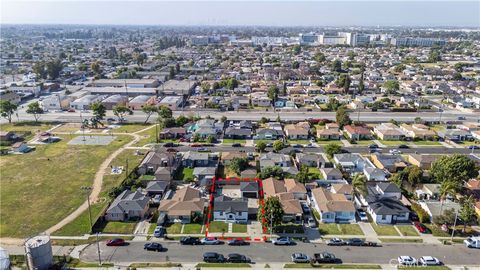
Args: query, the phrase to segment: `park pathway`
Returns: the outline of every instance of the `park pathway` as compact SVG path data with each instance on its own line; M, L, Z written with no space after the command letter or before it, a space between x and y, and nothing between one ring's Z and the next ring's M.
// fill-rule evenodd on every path
M98 200L101 190L103 183L103 178L106 170L111 162L124 150L138 142L142 138L138 134L142 132L155 127L155 124L144 129L131 133L111 133L114 135L129 135L135 138L121 147L108 156L102 163L96 173L94 179L91 192L89 196L90 202L94 202ZM62 220L53 226L49 228L45 231L47 234L51 234L69 223L79 217L82 213L88 209L88 202L87 200L77 208L77 209ZM57 132L57 134L71 134L67 132L63 133Z

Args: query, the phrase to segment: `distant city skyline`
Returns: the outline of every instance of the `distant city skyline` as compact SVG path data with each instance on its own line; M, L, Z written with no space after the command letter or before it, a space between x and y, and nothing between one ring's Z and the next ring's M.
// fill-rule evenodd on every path
M0 0L1 16L1 24L85 24L100 25L104 24L115 25L212 25L251 26L255 25L264 26L383 26L480 27L480 1L364 1L309 1L303 2L281 1L180 1L176 2L162 1L81 1L22 1Z

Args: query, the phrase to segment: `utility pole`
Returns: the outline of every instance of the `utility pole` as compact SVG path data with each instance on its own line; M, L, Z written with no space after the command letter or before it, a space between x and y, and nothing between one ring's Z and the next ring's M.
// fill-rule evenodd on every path
M97 231L96 236L97 247L98 259L100 267L102 264L100 251L99 240L98 234L99 234Z
M451 242L453 242L454 232L455 234L455 228L457 223L458 215L458 211L455 211L455 218L453 227L451 237Z
M91 211L91 207L89 195L90 195L89 192L90 192L92 188L91 187L83 186L82 185L81 189L84 190L87 198L88 206L89 216L90 228L89 233L91 233L93 228L93 225Z
M271 210L271 214L270 229L270 239L272 239L273 235L273 209Z
M125 173L125 177L128 177L128 158L126 158L126 164Z

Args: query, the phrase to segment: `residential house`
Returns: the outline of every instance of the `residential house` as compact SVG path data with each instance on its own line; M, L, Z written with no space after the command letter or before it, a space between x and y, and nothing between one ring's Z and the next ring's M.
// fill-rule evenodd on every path
M252 137L252 129L250 128L242 128L232 127L228 127L227 129L226 127L224 134L224 138L235 139L251 139Z
M321 155L312 153L297 153L295 157L295 162L297 163L297 167L299 168L303 165L309 167L320 168L324 163L325 165L325 161Z
M472 139L473 138L470 132L460 129L446 129L446 130L438 132L438 136L444 140L447 141L460 142Z
M292 166L292 162L290 156L287 155L270 152L267 153L261 154L259 158L260 168L262 169L268 167L278 166L281 167L290 167Z
M120 221L137 220L141 219L145 217L148 211L150 197L144 194L137 190L137 191L124 190L121 194L117 196L106 211L105 215L105 219L109 221Z
M329 191L324 188L316 188L311 191L312 195L312 203L315 210L319 213L320 217L320 221L324 223L348 223L355 222L355 214L356 210L354 205L352 201L348 200L344 194L340 193L333 193Z
M382 124L375 126L373 130L377 137L382 140L403 140L406 136L405 132L403 131L398 127L392 123L382 123Z
M335 180L341 180L343 179L343 175L339 169L335 168L321 168L320 171L322 176L324 180L330 181Z
M135 97L128 102L128 107L133 110L142 110L142 108L148 105L152 105L156 106L157 102L157 100L156 96L146 95L139 95Z
M236 151L238 152L223 152L221 156L222 163L225 165L229 165L231 161L235 158L247 158L247 156L245 152L240 152Z
M165 181L148 181L147 185L145 189L146 192L149 197L154 197L158 195L161 197L164 195L169 185L169 182Z
M171 128L166 128L161 131L160 130L159 137L161 139L174 139L183 138L186 134L186 129L181 127L173 127Z
M229 197L225 196L220 196L215 199L213 210L213 217L214 221L223 221L233 223L248 223L248 200L243 198L237 199L233 199Z
M285 125L285 129L284 127L286 137L291 140L304 140L308 139L310 126L308 122L300 122L302 123L293 124L289 124Z
M343 194L348 200L353 201L353 186L349 184L332 184L330 187L330 192L337 194Z
M363 126L359 126L347 125L344 128L344 130L348 137L353 140L367 140L372 139L372 135L370 131L367 127Z
M319 128L317 128L316 133L317 138L321 140L340 140L341 136L341 133L337 124L337 127L327 127L328 123L323 129Z
M413 125L406 124L402 124L401 123L400 128L408 135L406 136L414 139L429 140L434 140L436 135L435 131L431 130L428 126L421 124L411 124Z
M409 154L407 160L407 161L413 165L417 166L424 170L429 170L431 167L432 163L440 157L439 155L425 154Z
M197 167L208 167L209 165L213 165L213 162L211 162L210 157L208 153L203 153L188 151L183 154L182 160L182 164L184 167L188 167L192 168Z
M400 171L407 167L408 165L403 159L400 155L397 155L385 154L376 153L371 156L372 161L376 167L383 170L387 170L388 172L393 173Z
M114 107L119 106L125 106L128 101L128 98L125 96L117 94L118 95L112 95L108 97L101 101L101 102L105 107L108 110L113 110Z
M415 191L416 195L419 200L437 200L439 199L440 189L440 184L422 184L421 188L417 188Z
M273 140L282 139L284 136L284 134L282 130L275 129L271 128L260 128L256 130L256 134L253 139L258 140Z
M430 221L433 221L434 218L444 214L446 210L452 210L456 212L460 211L461 207L459 203L448 200L440 201L436 200L434 201L428 200L430 201L420 201L419 203L422 208L427 212L430 218Z
M159 213L166 213L170 221L174 222L189 223L193 221L196 222L201 221L202 216L206 205L206 201L201 195L200 191L189 186L188 186L176 191L172 198L168 200L163 200L161 201L158 209Z
M145 156L140 164L137 169L140 174L152 174L156 172L159 167L166 167L171 169L174 173L178 167L179 163L179 159L175 153L166 153L162 152L150 151Z
M82 97L75 100L70 103L70 107L77 110L89 110L91 105L96 102L98 102L102 101L103 97L104 96L96 95L86 95Z
M269 178L262 181L263 190L265 199L269 197L274 196L278 197L282 205L284 212L283 222L301 222L303 215L303 211L299 201L293 193L296 189L292 189L293 192L288 192L285 182L271 178Z
M240 184L241 197L244 198L257 198L259 189L257 181L241 181Z
M196 180L202 183L203 182L202 186L205 186L209 184L211 180L215 177L217 171L217 167L194 167L193 174Z

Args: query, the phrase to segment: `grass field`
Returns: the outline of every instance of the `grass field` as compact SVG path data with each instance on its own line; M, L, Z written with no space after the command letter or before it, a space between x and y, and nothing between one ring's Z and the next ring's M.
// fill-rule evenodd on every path
M371 225L377 234L377 235L382 236L399 236L398 232L396 230L393 226L389 225L378 225L374 223L371 223Z
M409 225L399 225L397 226L396 226L402 234L404 236L419 236L418 232L417 232L413 226Z
M223 139L222 144L226 145L230 145L235 143L239 143L243 145L247 142L246 141L245 139Z
M235 233L246 233L247 231L247 225L245 224L233 224L232 228L232 232Z
M91 232L89 216L89 212L85 211L78 217L74 220L63 227L59 230L53 233L53 235L66 236L74 236L83 235ZM108 201L104 200L104 201L96 203L91 204L92 223L94 223L101 214L104 209L108 206Z
M228 224L224 222L220 221L212 221L214 222L210 222L209 229L209 233L215 233L213 232L220 233L228 233Z
M141 136L141 139L136 143L132 146L140 146L140 147L150 143L156 143L156 140L155 133L161 131L160 128L157 128L153 127L149 129L138 134L139 135Z
M32 133L31 134L25 137L24 136L26 142L27 141L34 137L35 134L41 132L48 130L56 125L48 123L47 123L22 122L19 123L5 124L0 125L0 130L3 131L10 131L18 133L20 135L26 132Z
M319 224L319 226L318 227L321 234L327 235L331 234L332 235L338 235L342 234L342 233L338 227L337 224L331 223L327 223L323 224Z
M200 234L202 230L202 225L200 224L190 223L192 224L186 224L184 225L184 229L183 233L188 234Z
M380 241L384 243L423 243L423 240L419 238L418 239L406 238L379 238Z
M74 136L66 135L61 135L62 141L47 145L37 145L36 150L30 153L19 155L0 156L0 164L2 171L0 195L2 199L2 210L0 214L0 237L19 237L37 234L45 230L59 221L77 208L85 199L85 195L81 191L81 186L90 186L101 162L110 154L131 139L129 136L118 136L113 142L106 146L66 145ZM37 129L36 125L30 129Z
M131 133L136 132L143 129L147 128L152 125L150 124L145 124L147 125L139 124L135 124L125 123L116 128L112 129L112 132L117 133Z
M323 179L323 176L321 174L319 169L314 167L308 167L308 171L309 177L312 177L314 179Z
M310 141L308 140L288 140L288 143L291 144L300 144L305 145L310 144Z
M182 264L180 263L166 262L168 263L133 263L129 265L129 268L133 269L138 268L165 268L182 267Z
M339 227L342 234L349 235L365 235L358 224L338 224Z
M52 243L53 245L64 246L74 246L88 244L96 243L97 242L97 238L96 236L92 236L87 239L52 239ZM98 238L99 242L100 242L116 238L119 238L115 236L99 236ZM127 241L133 239L133 236L126 236L121 238Z
M437 141L414 141L413 143L416 145L433 146L441 146L441 144Z
M374 144L375 142L371 140L358 140L356 141L355 141L357 145L367 145Z
M132 234L137 224L136 222L124 222L108 221L110 222L106 222L101 230L102 233L123 234Z
M177 234L181 233L182 225L181 223L175 223L167 225L167 229L166 230L168 234Z
M193 176L193 170L195 169L186 167L178 171L177 175L175 180L181 180L189 182L189 181L193 181L194 177Z

